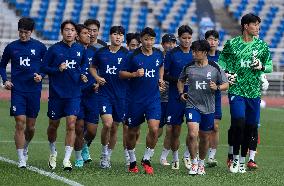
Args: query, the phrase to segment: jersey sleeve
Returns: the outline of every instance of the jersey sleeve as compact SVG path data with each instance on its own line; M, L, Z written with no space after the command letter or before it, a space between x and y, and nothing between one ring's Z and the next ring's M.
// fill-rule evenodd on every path
M265 42L265 45L264 50L261 56L261 61L265 68L264 73L271 73L273 69L273 64L270 51L268 46Z
M129 55L127 55L125 60L123 64L122 62L122 65L120 71L126 71L131 72L132 68L131 65L131 61L133 58L133 53L131 52L129 53L127 54Z
M228 71L233 72L234 70L233 68L232 70L233 55L231 46L230 41L229 39L225 44L223 49L221 53L220 51L220 55L218 61L219 66L225 71Z
M43 59L47 51L47 48L42 42L41 47L41 54L40 52L41 60L41 67L43 64ZM41 78L44 78L46 74L42 72L38 73L43 77Z
M217 79L218 84L221 84L229 82L228 81L227 77L224 71L225 70L220 69L220 71L216 74L218 74Z
M92 61L92 65L97 68L99 68L100 64L99 66L99 51L96 51Z
M0 74L2 78L4 84L5 81L7 81L7 77L6 68L8 63L11 58L10 53L10 48L9 46L11 45L7 45L4 50L0 64Z
M169 72L171 59L171 52L167 52L164 58L164 67L165 73Z
M46 53L43 59L43 63L40 69L40 73L50 74L54 74L55 73L60 72L59 67L57 66L53 66L53 64L52 64L54 59L53 48L54 47L50 47Z
M187 67L186 66L182 68L184 69L181 71L180 77L179 75L179 80L183 81L184 82L185 82L187 78L186 69Z

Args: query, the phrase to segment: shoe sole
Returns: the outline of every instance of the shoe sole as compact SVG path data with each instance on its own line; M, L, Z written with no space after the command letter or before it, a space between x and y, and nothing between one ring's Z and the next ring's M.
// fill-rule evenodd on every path
M64 167L63 170L66 171L72 171L72 167Z
M92 159L88 159L83 161L85 162L83 163L88 163L92 162Z
M49 162L48 164L49 168L52 170L53 170L57 167L52 167Z

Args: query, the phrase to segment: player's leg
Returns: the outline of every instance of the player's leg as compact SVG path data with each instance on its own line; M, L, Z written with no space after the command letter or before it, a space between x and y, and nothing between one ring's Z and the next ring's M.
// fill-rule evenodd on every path
M208 159L208 165L209 167L213 167L217 166L217 161L215 157L217 149L217 148L219 141L219 127L220 119L214 119L214 128L210 134L209 142Z
M75 167L79 167L77 168L83 167L83 163L84 163L82 155L82 150L84 142L84 120L82 119L77 118L77 120L75 126L75 134L76 134L74 146L75 154Z
M128 133L127 135L128 131L128 127L126 123L126 121L124 121L123 124L123 146L124 152L125 162L126 166L129 166L130 164L130 159L129 154L127 148L127 139Z
M180 142L179 138L180 136L181 129L181 125L173 125L172 128L173 128L172 132L171 141L171 147L173 154L172 169L179 169L179 158L178 153Z
M49 119L49 125L47 129L47 133L48 137L50 151L49 162L48 161L49 168L53 170L54 169L56 168L56 164L57 152L56 148L57 130L58 126L59 128L60 118L55 120Z
M119 125L119 122L113 122L113 123L111 127L110 134L110 138L108 146L108 157L109 161L110 161L112 153L113 149L114 150L117 140L117 133Z
M233 161L233 142L232 135L232 131L231 126L228 130L228 151L227 164L228 168L230 167Z

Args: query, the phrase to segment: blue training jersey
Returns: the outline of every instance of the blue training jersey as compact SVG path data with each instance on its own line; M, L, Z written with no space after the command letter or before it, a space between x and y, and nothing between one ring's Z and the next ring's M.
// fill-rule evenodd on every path
M130 102L134 102L139 103L148 102L153 100L160 99L160 94L158 82L160 77L159 76L159 71L161 66L163 66L163 53L159 49L153 48L153 53L149 56L144 55L140 47L133 52L128 55L127 62L121 71L135 72L142 67L144 70L144 76L140 77L132 78L128 81L128 98Z
M192 53L190 50L189 53L186 53L181 50L180 46L178 46L166 53L165 60L165 74L167 74L172 77L178 80L179 77L184 67L185 66L190 63L192 63L193 58ZM179 95L176 82L171 82L170 80L169 85L169 99L176 99L180 96Z
M96 53L93 61L93 65L95 66L100 77L104 78L107 81L104 85L99 87L99 95L107 96L111 98L125 98L126 96L126 86L127 80L121 79L119 77L119 72L126 61L126 56L127 58L128 51L126 48L122 47L115 53L111 52L108 45L106 47L99 48Z
M9 61L11 60L11 81L14 85L13 90L24 92L28 92L41 91L42 85L41 81L38 83L34 81L34 73L40 74L40 67L42 64L42 60L47 50L45 45L39 41L31 38L29 41L24 42L20 40L13 41L5 47L0 64L0 74L4 83L7 79L6 68ZM45 74L41 74L44 79Z
M80 84L81 86L81 76L84 72L81 67L84 63L88 63L87 59L85 55L85 48L80 44L74 43L70 46L62 41L60 41L50 47L44 57L43 61L43 65L41 69L42 72L48 74L49 78L49 98L73 98L80 97L81 93ZM66 64L68 68L61 72L58 67L63 63L67 63Z

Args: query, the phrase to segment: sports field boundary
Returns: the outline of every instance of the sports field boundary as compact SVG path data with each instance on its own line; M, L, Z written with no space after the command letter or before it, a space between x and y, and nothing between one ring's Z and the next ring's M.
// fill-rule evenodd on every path
M83 185L79 183L60 176L53 172L51 172L45 171L36 167L32 166L27 166L27 170L29 170L37 173L50 178L56 180L60 181L71 186L83 186ZM0 161L15 165L19 165L18 164L16 161L0 156Z

